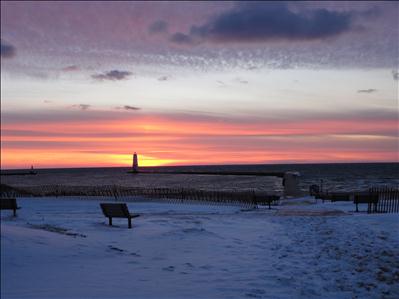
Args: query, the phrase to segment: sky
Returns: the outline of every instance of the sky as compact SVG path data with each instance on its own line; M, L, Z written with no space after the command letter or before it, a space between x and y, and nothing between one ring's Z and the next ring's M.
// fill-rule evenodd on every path
M174 165L366 162L398 162L399 136L398 107L399 59L399 2L196 2L25 2L1 1L1 168L41 168L131 166L133 152L138 152L141 166Z

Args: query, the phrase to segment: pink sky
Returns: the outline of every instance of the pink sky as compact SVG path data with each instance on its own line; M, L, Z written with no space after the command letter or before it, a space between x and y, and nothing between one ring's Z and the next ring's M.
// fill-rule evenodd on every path
M398 59L399 29L398 2L284 2L273 3L219 2L96 2L3 2L1 8L1 168L54 167L104 166L129 166L134 150L140 154L142 165L337 162L381 162L398 161Z

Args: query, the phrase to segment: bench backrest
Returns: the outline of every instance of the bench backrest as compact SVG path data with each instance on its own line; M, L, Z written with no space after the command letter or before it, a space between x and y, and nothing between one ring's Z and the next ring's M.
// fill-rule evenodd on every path
M122 218L129 217L130 215L126 204L124 203L101 203L100 205L104 215L107 217L117 217Z
M328 199L330 199L332 201L349 201L351 196L349 193L341 192L336 192L332 193L329 193L328 195Z
M0 209L17 209L17 205L16 198L1 198L0 201Z
M354 196L354 202L357 203L376 203L378 200L378 194L362 193L355 193Z

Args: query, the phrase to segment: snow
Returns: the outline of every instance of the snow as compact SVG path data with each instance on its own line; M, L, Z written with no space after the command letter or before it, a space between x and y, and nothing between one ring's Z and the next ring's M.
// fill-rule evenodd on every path
M399 298L399 214L354 213L355 205L347 202L321 203L309 198L284 200L270 211L266 207L243 211L237 206L223 206L145 202L128 202L129 211L142 214L133 220L133 229L127 229L127 219L113 219L114 227L109 227L106 219L102 214L98 203L105 200L77 198L19 198L18 203L21 207L17 217L12 217L12 211L1 211L1 298L260 298Z

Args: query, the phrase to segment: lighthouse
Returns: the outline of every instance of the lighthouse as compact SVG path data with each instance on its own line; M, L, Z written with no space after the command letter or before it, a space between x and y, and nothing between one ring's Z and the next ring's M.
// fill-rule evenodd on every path
M136 152L134 152L133 157L132 171L133 173L137 173L138 171L138 157Z

